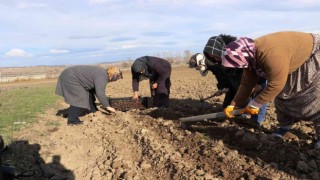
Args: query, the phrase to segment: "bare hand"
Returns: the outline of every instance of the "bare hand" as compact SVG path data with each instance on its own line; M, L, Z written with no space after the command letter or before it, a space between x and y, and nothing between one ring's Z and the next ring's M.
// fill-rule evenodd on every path
M159 84L155 83L152 85L152 89L157 89L158 85Z
M134 91L134 94L132 99L137 100L138 100L139 96L138 95L138 91Z
M110 107L106 107L106 109L108 112L115 113L116 111L114 108L109 106Z

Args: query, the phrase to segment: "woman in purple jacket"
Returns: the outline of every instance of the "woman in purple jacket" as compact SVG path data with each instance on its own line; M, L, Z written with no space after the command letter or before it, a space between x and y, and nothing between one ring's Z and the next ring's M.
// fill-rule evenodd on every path
M151 95L153 99L153 104L155 107L164 108L168 107L169 103L169 98L171 82L170 83L171 69L171 64L167 60L156 57L148 56L142 56L144 57L137 58L134 62L131 67L132 79L132 86L134 94L132 99L138 99L139 81L149 78L150 84Z

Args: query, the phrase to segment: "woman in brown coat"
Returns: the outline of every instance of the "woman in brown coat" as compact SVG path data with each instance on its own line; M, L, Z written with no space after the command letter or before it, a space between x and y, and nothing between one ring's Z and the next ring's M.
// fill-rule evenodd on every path
M320 148L320 91L320 35L300 32L278 32L263 36L254 40L247 38L241 38L227 45L222 60L222 65L226 67L237 68L243 68L244 71L240 87L231 105L226 108L225 112L228 117L233 117L230 113L235 107L241 107L246 106L243 112L254 114L258 114L258 109L261 105L274 100L277 116L280 126L272 135L281 137L290 130L293 124L301 119L313 121L317 137L316 148ZM265 89L247 105L245 101L250 94L257 81L259 76L269 80Z

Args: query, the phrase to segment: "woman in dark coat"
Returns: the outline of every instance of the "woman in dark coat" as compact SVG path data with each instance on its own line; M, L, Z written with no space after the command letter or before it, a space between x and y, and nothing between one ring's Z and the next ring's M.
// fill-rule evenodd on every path
M105 94L106 85L109 82L115 81L122 78L122 74L120 70L115 67L111 67L106 70L106 69L97 66L81 65L73 66L66 69L60 74L57 84L56 89L56 94L64 97L66 103L70 104L68 111L68 124L80 124L83 122L78 118L82 115L87 111L95 112L97 109L95 102L95 97L96 95L103 108L110 112L115 112L114 108L110 107L108 99Z
M150 85L151 95L153 98L153 105L156 107L166 108L169 104L169 98L171 82L170 83L171 69L171 64L167 60L156 57L148 56L142 56L144 57L137 58L134 62L131 67L132 79L132 86L134 94L132 99L138 99L139 81L146 79L150 79Z
M221 95L224 93L226 93L223 105L224 108L228 106L231 102L236 93L241 80L242 69L233 70L229 70L223 69L221 63L218 63L217 59L221 59L222 52L225 45L237 39L235 37L227 35L220 35L218 36L214 36L210 38L204 48L203 53L197 53L190 58L189 65L190 68L196 68L200 67L203 69L199 69L201 75L203 76L207 75L208 71L212 72L212 73L216 78L218 83L217 84L218 92L217 90L216 95ZM197 59L202 59L202 64L197 63Z

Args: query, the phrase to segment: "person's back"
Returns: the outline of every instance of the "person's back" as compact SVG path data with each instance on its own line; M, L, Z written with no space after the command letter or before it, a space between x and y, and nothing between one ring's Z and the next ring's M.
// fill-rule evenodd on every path
M265 35L254 40L257 49L256 54L257 59L262 62L271 59L270 57L276 56L279 57L275 60L289 61L286 63L290 64L289 72L292 72L302 65L311 54L313 46L313 38L310 33L298 32L278 32Z

